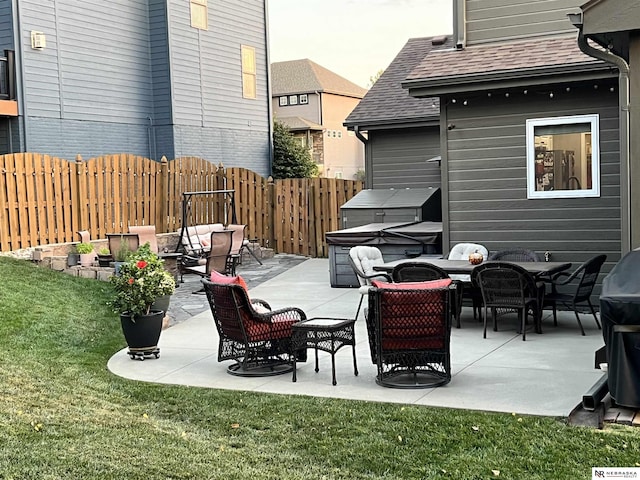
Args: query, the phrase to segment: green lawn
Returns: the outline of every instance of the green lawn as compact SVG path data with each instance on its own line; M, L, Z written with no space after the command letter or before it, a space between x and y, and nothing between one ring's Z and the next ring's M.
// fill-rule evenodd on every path
M640 428L610 427L603 431L569 426L561 419L545 418L354 401L235 392L139 383L112 376L106 369L107 359L125 345L117 317L106 306L111 286L107 283L75 278L41 268L24 261L0 258L0 428L0 479L304 479L591 479L591 466L640 466Z

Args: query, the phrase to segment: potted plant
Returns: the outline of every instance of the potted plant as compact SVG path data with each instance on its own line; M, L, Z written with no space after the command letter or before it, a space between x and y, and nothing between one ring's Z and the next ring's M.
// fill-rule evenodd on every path
M128 353L132 359L144 359L152 355L158 358L159 354L158 342L162 328L162 323L165 313L161 308L152 308L158 300L172 294L175 288L175 281L172 275L164 269L163 260L156 254L151 252L148 242L129 256L126 262L122 264L118 275L113 275L110 280L115 290L115 297L111 304L114 311L120 315L122 329L129 348Z
M103 247L98 250L97 254L98 258L99 266L104 267L108 267L113 260L114 260L112 255L107 247Z
M112 253L113 257L115 272L118 276L120 268L128 259L132 252L127 241L121 240L118 247L116 251Z
M81 266L91 266L95 258L94 248L93 244L86 242L81 242L76 245L76 250L80 257L79 261Z

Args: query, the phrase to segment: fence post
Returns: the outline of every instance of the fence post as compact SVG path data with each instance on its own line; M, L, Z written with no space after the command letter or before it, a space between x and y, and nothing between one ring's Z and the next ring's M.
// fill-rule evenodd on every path
M74 199L74 209L75 231L85 230L88 224L87 183L87 172L86 165L79 153L76 158L75 166L76 174L76 180L75 184L76 188L76 196Z
M168 206L167 199L169 198L168 185L168 161L166 156L162 156L160 163L160 170L157 176L156 187L156 214L155 225L159 233L166 233L168 230Z
M266 247L273 249L275 253L278 253L275 238L275 224L276 208L275 201L276 197L275 192L275 183L273 177L269 176L267 179L267 200L266 204L267 224L268 234L266 240L267 244Z

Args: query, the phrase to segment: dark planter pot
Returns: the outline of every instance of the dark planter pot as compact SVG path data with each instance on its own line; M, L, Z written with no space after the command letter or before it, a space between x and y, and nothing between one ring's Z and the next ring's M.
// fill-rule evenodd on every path
M158 359L159 355L159 349L157 345L160 337L164 315L163 310L153 310L149 315L140 315L136 316L132 319L131 315L125 314L120 314L122 330L129 347L128 353L132 359L138 359L143 360L152 356Z
M80 258L79 254L75 253L69 253L68 255L67 264L69 267L78 265Z
M102 255L98 254L97 259L98 257L98 262L100 267L109 267L111 263L112 261L113 263L113 257L110 255Z

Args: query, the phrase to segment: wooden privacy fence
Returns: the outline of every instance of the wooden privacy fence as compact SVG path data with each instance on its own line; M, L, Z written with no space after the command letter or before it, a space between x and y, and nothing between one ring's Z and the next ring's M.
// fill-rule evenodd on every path
M324 233L339 229L340 206L364 188L361 181L322 178L277 180L270 181L247 169L219 167L201 158L186 157L168 161L164 158L159 162L128 154L110 155L83 161L79 156L74 162L32 152L0 156L0 252L77 240L76 231L89 230L92 239L105 238L107 233L126 232L129 225L155 225L158 233L177 232L182 226L182 193L218 190L235 190L235 207L238 223L247 224L247 236L280 253L289 253L323 258L328 254ZM188 225L231 222L231 197L227 195L196 195L186 210Z

